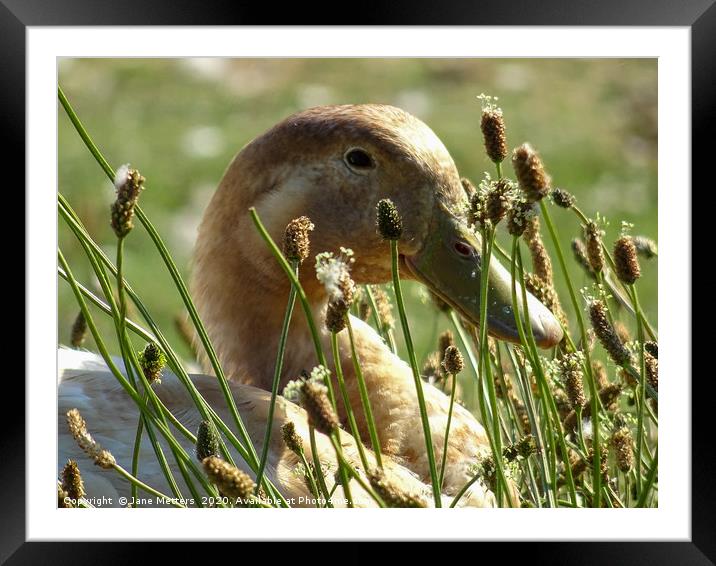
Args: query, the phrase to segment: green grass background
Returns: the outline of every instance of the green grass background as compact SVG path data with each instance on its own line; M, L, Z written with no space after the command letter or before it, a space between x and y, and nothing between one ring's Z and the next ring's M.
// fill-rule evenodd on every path
M479 127L480 106L475 97L482 92L497 96L505 116L510 147L528 140L539 150L556 186L572 191L586 215L603 214L610 222L606 238L610 243L617 237L623 220L635 224L634 233L657 237L657 63L655 59L92 59L64 59L59 62L59 82L97 145L113 167L129 162L148 179L140 203L165 240L184 276L188 276L195 230L202 213L231 158L243 145L289 114L316 105L346 103L387 103L402 107L426 122L449 148L461 173L476 181L494 168L484 155ZM115 196L112 186L81 142L58 103L59 188L78 213L93 237L112 258L115 254L115 239L109 224L109 206ZM126 240L126 275L180 353L188 354L173 327L173 319L183 306L151 242L140 226ZM424 357L434 346L437 333L448 326L447 320L426 303L418 285L406 285L409 313L419 356ZM79 246L60 218L59 243L78 279L93 289L98 289ZM639 289L643 308L655 326L657 314L657 262L643 260ZM59 341L69 343L70 328L78 309L68 285L59 278ZM553 216L570 260L569 241L580 232L575 215L553 208ZM558 292L572 321L573 312L553 253ZM578 288L590 283L575 264L570 264ZM99 314L105 336L112 337L112 325Z

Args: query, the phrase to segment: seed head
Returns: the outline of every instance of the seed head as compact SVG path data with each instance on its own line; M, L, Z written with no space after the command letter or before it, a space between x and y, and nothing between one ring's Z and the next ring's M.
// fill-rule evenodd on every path
M576 410L583 407L586 403L583 382L583 372L582 368L583 356L579 353L564 353L559 361L561 375L568 398L572 409Z
M373 489L388 506L394 508L423 508L427 506L424 500L420 495L407 492L403 490L386 476L385 471L380 469L375 469L367 473L370 484Z
M628 236L622 236L615 242L614 249L614 256L615 270L618 277L622 282L631 285L640 277L640 268L637 256L637 250L632 238Z
M619 320L614 320L614 326L615 330L620 339L623 343L627 343L631 341L631 335L629 330L623 322Z
M589 311L591 323L595 333L600 342L611 358L618 365L623 366L631 361L631 354L622 342L608 318L607 313L607 308L603 301L594 299L589 306Z
M93 439L87 429L86 423L78 410L75 408L67 412L66 417L69 430L78 445L90 458L94 460L94 463L104 469L111 469L116 463L114 456L108 451L102 448L100 444Z
M352 250L345 248L341 248L341 253L337 256L330 252L324 252L316 255L316 262L315 266L317 279L322 283L328 296L328 303L343 301L349 309L355 297L356 289L355 284L350 275L350 267L354 262L353 254Z
M503 178L491 184L485 198L485 212L486 218L490 220L493 224L499 223L507 214L510 209L512 201L514 200L514 189L512 183L508 180Z
M197 459L202 462L207 458L211 456L220 457L220 437L217 429L213 422L209 420L202 420L199 425L196 436L197 438L195 450Z
M299 264L309 257L310 245L309 232L314 230L314 225L307 216L302 216L290 221L287 226L284 233L283 250L284 256L289 260L298 261Z
M378 317L383 328L384 331L394 327L394 318L392 312L392 304L386 292L380 287L372 287L373 295L376 305Z
M585 227L584 232L586 244L587 255L591 269L595 273L602 272L604 265L604 254L602 246L602 239L603 233L595 221L590 221Z
M510 462L515 460L519 457L526 459L531 455L537 452L535 437L531 434L527 434L517 442L508 446L503 449L503 456Z
M462 355L456 346L448 346L444 352L444 358L442 364L446 372L453 375L459 374L464 368L464 360Z
M300 396L301 404L308 414L309 422L315 429L327 435L330 435L339 428L339 420L329 400L326 387L316 382L306 381L300 389Z
M145 376L150 384L156 382L160 382L161 372L166 363L166 356L154 342L148 344L143 351L139 353L139 362Z
M654 389L658 391L658 359L648 352L646 350L644 353L644 357L646 373L646 378L648 382Z
M347 327L347 318L350 306L343 300L339 300L329 302L327 306L325 318L325 325L328 330L333 333L338 333Z
M71 332L71 344L73 348L80 348L86 337L87 331L87 325L86 320L81 310L77 316L73 324Z
M527 201L532 202L537 202L549 194L551 180L545 170L538 154L529 144L525 143L515 149L512 158L512 163L517 179Z
M62 473L62 488L70 499L79 500L85 496L85 489L78 465L75 461L70 459L63 468Z
M391 199L381 199L377 205L377 224L378 232L385 240L397 240L401 237L403 229L402 220L395 205Z
M603 363L599 360L592 360L592 370L593 376L595 380L597 388L600 390L609 385L606 368Z
M574 196L569 192L565 190L558 188L554 188L551 193L551 197L554 203L558 206L567 209L571 208L575 204L576 200Z
M527 226L528 221L536 215L536 212L534 204L523 199L519 199L514 202L507 215L507 231L513 236L521 236L524 232Z
M300 455L303 451L303 442L301 438L296 432L295 425L292 421L288 421L281 427L284 442L289 449L295 454Z
M209 456L202 461L203 468L209 479L213 483L217 486L221 494L227 497L238 499L243 501L251 499L256 486L255 482L246 473L229 463L215 456Z
M541 235L539 218L535 216L527 221L523 237L530 251L535 272L540 279L541 279L549 286L553 286L553 270L551 260L542 240Z
M114 181L117 197L111 208L111 225L115 233L118 238L123 238L130 232L133 227L133 223L134 209L140 194L143 189L143 184L145 180L136 169L130 169L127 164L118 169Z
M644 347L646 351L647 352L653 356L653 357L658 359L658 346L657 342L652 341L648 341L644 343Z
M481 130L483 134L486 152L491 161L495 163L500 163L506 158L508 151L506 139L506 130L502 110L493 106L482 111L481 122Z
M62 487L59 481L57 485L58 497L58 505L57 503L58 508L73 508L74 506L70 500L71 499L66 491Z
M616 462L618 467L622 472L627 473L632 469L634 463L633 444L633 439L631 433L627 427L621 427L613 432L610 442L614 449Z
M428 383L433 383L441 381L445 377L441 360L443 354L437 351L428 354L421 371L421 375L425 378Z
M578 238L572 240L571 246L575 259L588 275L593 279L595 278L588 255L587 249L583 241Z
M658 256L658 248L657 243L653 240L644 236L633 236L632 239L635 246L638 254L646 259L650 259Z

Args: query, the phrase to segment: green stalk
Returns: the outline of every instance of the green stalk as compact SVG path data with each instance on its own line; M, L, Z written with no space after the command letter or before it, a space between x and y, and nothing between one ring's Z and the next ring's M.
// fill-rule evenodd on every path
M541 429L538 423L531 388L528 377L525 372L526 383L522 384L522 380L518 380L523 390L523 396L530 415L531 424L536 434L538 445L538 450L541 456L540 463L546 497L551 507L556 507L554 488L555 477L550 480L551 474L547 473L548 469L547 456ZM517 261L519 254L519 239L515 236L513 241L511 261L512 305L516 325L525 356L530 363L536 376L539 361L532 359L533 353L528 342L523 325L517 298L516 284L518 275L516 271ZM554 438L550 433L549 438L550 447L554 453ZM524 286L521 282L521 287L524 295ZM525 320L528 314L525 312ZM526 305L526 301L522 302Z
M641 371L639 376L638 395L637 439L636 483L638 496L641 496L642 485L641 466L641 458L644 445L644 416L646 400L645 395L646 376L644 346L644 333L641 318L637 315L637 334L639 346L639 354ZM641 310L636 289L634 285L629 285L630 296L635 310L638 314Z
M58 249L58 259L63 269L67 274L69 283L99 351L110 371L118 381L127 394L131 397L144 416L159 430L175 452L181 456L209 493L214 493L213 488L209 485L204 476L176 440L166 426L153 415L138 393L131 385L117 367L112 359L88 309L83 297L76 285L74 277L61 251Z
M430 428L420 374L406 314L399 275L397 240L390 240L392 278L397 305L414 380L421 419L430 471L433 495L436 507L441 507L441 497Z
M305 315L313 341L317 359L319 364L327 368L328 366L321 344L320 336L318 332L307 296L298 278L277 246L261 221L255 208L251 206L249 213L254 224L257 230L282 269L291 282L296 291L299 300ZM332 385L331 380L326 380L329 397L334 409L336 409L336 399Z
M341 393L350 429L356 443L360 459L365 471L369 471L369 466L353 410L345 383L337 340L337 333L331 331L331 346L339 389Z
M330 499L331 495L327 487L322 469L317 446L315 434L315 429L309 422L309 436L313 462L316 475L320 488L326 499L326 507L332 508L333 505Z
M573 502L577 504L576 491L569 464L569 456L564 437L564 433L557 409L543 370L538 353L531 326L526 324L527 328L528 343L535 363L535 371L543 400L546 408L548 429L552 438L552 445L554 445L554 435L558 438L568 484ZM521 285L525 316L525 320L529 320L529 310L525 286ZM518 247L517 252L517 263L520 281L524 281L524 274L521 254ZM556 449L551 454L553 467L552 478L556 489L557 474Z
M378 467L382 468L382 464L381 447L366 384L359 358L357 352L352 324L348 315L346 318L351 350L351 357L360 393L361 401L367 424L372 447Z
M247 461L253 469L258 469L258 457L239 414L225 376L209 338L175 264L162 240L138 204L135 208L135 213L149 234L161 256L178 290L187 309L220 384L224 396L242 440L245 444L249 457ZM114 181L114 172L91 139L60 87L58 87L58 98L78 133L90 151L111 181ZM266 484L266 488L269 493L281 498L273 486Z
M491 256L491 250L495 232L494 228L482 229L482 252L480 298L480 342L482 374L487 387L492 417L492 438L491 445L499 482L496 495L499 504L501 505L500 485L504 491L509 507L514 506L505 474L502 457L502 444L499 413L495 390L495 386L491 368L487 329L487 307L489 286L488 281L488 275Z
M643 313L640 315L635 312L635 317L640 318L652 340L658 341L658 337L656 333L652 328L649 322L646 318ZM571 208L580 220L583 227L589 223L589 220L577 206L573 205ZM608 262L612 271L615 271L615 263L609 249L602 241L602 247ZM627 286L622 283L624 290L628 292ZM604 280L611 289L612 285L609 282Z
M645 506L647 498L651 492L652 487L656 478L658 467L658 448L654 456L654 460L648 472L645 484L639 494L639 497L635 506L639 508Z
M598 393L592 369L591 356L589 350L586 330L580 305L577 299L557 234L548 209L542 199L539 204L558 257L560 266L566 281L571 300L577 319L582 342L585 346L583 350L585 359L585 368L590 391L591 411L591 417L593 421L593 443L595 456L593 466L594 507L599 508L601 495L600 449L601 449L599 424L600 422Z
M453 381L451 390L450 401L445 436L440 470L439 483L441 491L444 481L448 447L448 442L454 405L456 389L457 389L457 374L447 374L452 375Z
M281 376L283 369L283 363L289 327L295 304L296 292L295 288L291 287L289 293L289 297L280 335L271 392L271 397L269 405L266 429L256 482L256 495L258 495L261 488L261 481L263 477L268 455L270 441L276 402ZM291 265L296 274L298 271L298 260L292 260Z

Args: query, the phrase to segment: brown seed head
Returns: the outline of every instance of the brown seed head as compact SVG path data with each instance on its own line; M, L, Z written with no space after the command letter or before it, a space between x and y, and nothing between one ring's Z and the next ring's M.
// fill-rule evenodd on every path
M613 361L618 365L623 366L631 361L631 354L621 341L614 328L609 321L607 314L607 308L603 301L599 300L593 300L589 306L589 311L591 323L597 337Z
M100 444L94 440L87 430L86 422L82 417L79 411L75 408L68 411L66 415L68 427L70 432L80 448L99 466L104 469L111 469L116 463L114 456L108 451L102 448Z
M444 358L442 364L446 372L453 375L459 374L464 368L464 360L462 355L456 346L448 346L444 352Z
M658 391L658 359L648 352L646 350L644 353L644 357L646 373L646 377L648 382L654 389Z
M289 260L293 260L301 263L308 258L310 251L310 243L309 232L314 230L314 225L306 215L289 221L284 233L283 250L284 256Z
M227 462L215 456L209 456L202 461L203 467L210 481L216 485L223 496L240 500L243 502L252 498L256 485L254 481L246 473Z
M115 233L118 238L123 238L130 232L133 227L133 223L134 209L140 194L143 189L143 184L145 180L136 169L130 169L124 166L117 171L115 179L115 185L117 197L111 208L111 225Z
M597 385L597 389L601 389L609 385L606 367L600 360L592 360L592 368L593 376Z
M327 394L327 388L319 383L309 381L304 383L300 393L301 403L308 414L310 424L317 430L327 435L330 435L339 428L339 420L332 406Z
M529 144L525 143L515 149L513 153L512 160L513 167L520 186L526 198L530 202L537 202L549 194L551 180L545 170L538 154Z
M444 359L444 355L447 348L455 345L454 335L450 330L446 330L441 333L438 339L438 350L441 355L441 363Z
M578 238L574 238L571 245L575 259L588 275L593 279L595 278L594 272L592 269L588 256L587 249L583 241Z
M440 381L445 377L444 374L441 360L443 355L440 352L436 351L430 353L425 360L420 374L425 378L428 383L434 383Z
M624 426L614 431L610 440L610 442L614 449L616 462L618 467L622 472L627 473L632 469L634 461L633 446L633 439L630 430Z
M507 214L510 208L513 197L513 187L509 180L503 178L491 184L490 188L485 197L485 212L486 218L490 220L493 224L499 223Z
M537 451L535 436L528 434L516 442L508 446L503 449L503 456L509 461L514 461L519 457L526 459Z
M62 487L59 482L57 485L58 497L58 505L57 503L58 508L73 508L74 506L70 500L71 499L66 491Z
M615 242L614 249L614 256L615 270L618 277L622 282L631 285L640 277L640 268L637 256L637 251L632 238L628 236L622 236Z
M62 476L62 489L66 492L67 496L74 500L79 500L85 496L85 490L84 485L77 462L70 459L63 468L61 476Z
M584 232L586 244L587 254L590 266L593 272L597 273L602 271L604 266L604 254L602 246L602 238L603 234L601 230L594 221L590 221L585 227Z
M87 325L86 320L81 310L77 316L73 324L71 332L71 344L73 348L80 348L85 339L87 332Z
M385 240L398 240L402 234L403 229L402 220L394 203L389 199L381 199L377 205L377 224L378 232Z
M541 235L539 218L535 216L528 221L526 225L523 237L530 251L535 272L547 285L553 286L553 270L550 257L544 245Z
M333 333L341 332L347 325L347 318L349 310L348 304L343 300L338 300L336 301L330 301L327 306L325 318L325 325L328 330Z
M296 432L295 425L292 421L288 421L281 427L284 442L289 449L299 456L303 450L303 442L301 438Z
M481 118L481 130L483 134L486 152L491 161L495 163L500 163L506 158L508 151L506 139L506 130L502 110L496 107L491 107L483 110Z
M658 346L657 342L652 341L648 341L644 343L644 347L647 352L653 356L653 357L658 359Z
M386 292L380 287L373 287L372 290L380 322L385 331L394 327L394 319L392 311L392 304Z
M583 383L582 356L580 353L565 353L558 361L564 386L571 406L574 410L584 407L586 400Z
M551 193L551 197L554 203L558 206L567 209L571 208L575 204L576 200L574 196L569 192L565 190L558 188L554 188Z
M507 227L509 234L520 237L524 232L530 219L535 216L536 212L534 204L525 200L520 199L513 203L507 215Z
M397 508L423 508L427 506L425 501L420 495L407 492L400 488L396 483L391 481L386 475L384 470L379 469L375 469L367 473L369 482L374 491L378 494L388 507Z

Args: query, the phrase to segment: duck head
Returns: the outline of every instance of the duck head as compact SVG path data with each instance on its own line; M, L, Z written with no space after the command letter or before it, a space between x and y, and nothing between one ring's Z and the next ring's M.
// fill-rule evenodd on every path
M467 224L465 216L467 201L456 166L442 142L422 121L397 108L384 105L351 105L313 108L291 116L246 146L230 165L206 215L226 228L224 235L214 233L213 239L224 243L222 258L228 258L237 245L257 252L242 254L243 269L250 269L268 285L270 280L285 281L271 257L258 251L264 247L249 224L247 209L254 205L272 236L279 242L286 224L293 218L306 214L316 226L311 236L311 254L349 247L356 253L352 274L357 283L380 284L391 280L390 249L376 231L376 202L389 197L396 205L403 219L403 232L398 244L402 277L420 281L462 315L475 324L479 322L480 304L479 293L482 265L480 238ZM488 333L505 341L519 341L512 307L510 274L494 257L490 260L487 315ZM557 344L562 338L561 326L550 311L528 293L529 323L539 346L547 348ZM300 274L309 296L322 299L310 258ZM208 227L201 225L198 249L206 245Z

